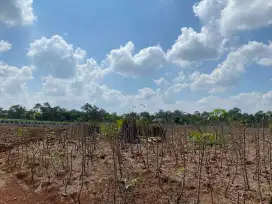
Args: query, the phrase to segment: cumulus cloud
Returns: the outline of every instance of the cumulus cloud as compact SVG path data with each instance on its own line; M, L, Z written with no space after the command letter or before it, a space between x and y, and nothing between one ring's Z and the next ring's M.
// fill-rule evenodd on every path
M196 16L198 16L204 24L211 23L218 24L218 28L220 32L223 36L229 36L239 31L245 30L249 30L267 26L272 24L272 2L265 0L250 0L246 1L240 0L202 0L193 6L193 10Z
M183 89L190 88L194 90L207 90L211 93L222 92L237 81L246 70L247 66L254 63L264 66L272 66L272 43L267 44L256 42L251 42L230 52L224 61L220 64L209 74L204 74L197 71L190 74L181 72L172 80L168 81L162 77L153 81L158 86L156 90L146 87L138 89L135 95L123 93L119 90L112 89L103 83L103 75L114 72L127 76L142 76L151 75L169 62L184 66L200 63L205 60L218 59L226 50L227 37L238 31L254 29L271 24L271 3L266 0L251 0L245 4L242 0L203 0L193 6L194 13L201 21L202 25L200 32L188 27L181 28L181 34L166 53L162 49L159 45L145 48L135 53L135 45L130 41L124 46L110 51L105 60L101 63L92 58L86 59L87 52L80 48L76 48L71 44L67 43L61 36L56 35L49 38L43 37L31 43L27 54L38 71L42 70L42 89L38 92L31 92L27 90L26 84L32 77L33 68L27 66L20 68L0 63L0 94L7 96L13 94L12 99L6 97L0 103L12 104L16 101L23 101L28 104L47 101L53 105L58 105L69 108L77 108L87 102L97 105L110 111L124 112L129 110L132 106L137 106L139 112L142 103L146 106L151 113L161 109L170 110L181 109L188 112L210 110L217 108L224 108L228 109L237 106L246 111L269 110L271 106L272 91L265 93L244 93L225 98L214 96L209 96L196 101L176 100L175 98ZM11 26L32 24L35 19L32 7L32 0L11 0L0 3L0 21ZM8 42L0 41L0 52L12 48Z
M193 62L197 62L199 61L211 59L215 59L223 53L224 49L223 41L221 37L212 31L205 27L204 26L199 34L191 28L182 28L181 30L182 34L178 38L171 48L167 53L167 59L171 62L175 63L183 67L188 65Z
M193 10L196 16L205 24L216 24L220 18L221 14L221 10L223 10L227 4L227 0L202 0L199 2L194 4L193 6Z
M272 24L272 2L265 0L252 0L248 1L234 0L202 0L199 2L194 4L193 9L194 13L202 21L202 27L200 32L197 32L191 28L187 28L185 27L181 29L182 33L167 54L168 60L185 67L195 62L212 59L216 59L231 47L229 47L233 40L233 35L238 31L255 29Z
M32 98L38 101L47 101L54 105L61 104L68 108L73 108L78 107L86 102L97 104L101 104L99 106L106 107L104 106L110 107L114 104L119 105L123 103L121 91L112 90L103 84L101 82L105 74L111 73L109 68L103 68L101 64L99 64L92 58L86 59L86 51L79 48L74 49L72 45L66 42L61 36L56 35L49 38L43 37L31 43L27 55L31 60L36 69L42 77L42 88L38 93L33 93Z
M80 106L87 102L98 106L104 108L108 111L122 113L129 111L135 105L134 111L146 111L155 112L160 109L169 110L181 109L187 112L193 112L197 110L202 111L210 111L216 108L222 108L229 109L234 107L238 107L247 112L255 112L259 110L267 111L272 109L272 90L265 93L259 93L255 92L249 93L243 93L233 96L223 98L215 96L208 96L197 101L181 100L171 100L173 95L180 92L182 89L186 88L186 84L175 84L171 86L165 91L161 91L161 89L153 90L147 87L138 90L137 95L125 94L118 90L112 89L108 86L91 81L84 81L79 78L67 79L62 79L51 76L44 77L41 91L37 92L28 91L25 85L32 77L32 67L26 67L18 68L1 63L0 68L0 95L5 97L0 102L0 106L6 107L10 104L14 104L14 100L30 108L37 102L41 103L48 102L54 106L58 105L67 108L80 108Z
M12 48L12 44L9 43L9 42L2 40L0 42L0 53L3 52L10 50Z
M51 38L42 37L41 39L36 40L30 44L30 47L27 54L32 60L34 66L38 69L42 69L53 76L59 78L70 78L76 76L77 67L78 63L84 59L86 55L86 51L79 48L78 47L75 51L72 44L68 44L60 35L56 35Z
M42 77L42 83L43 87L42 88L42 93L48 96L54 96L61 97L65 96L68 97L72 88L71 87L72 81L70 81L63 79L56 78L51 76L46 76L48 77Z
M114 111L114 108L118 110L122 108L122 106L126 104L126 101L123 94L120 91L112 89L103 84L99 84L94 81L89 81L82 79L78 78L68 79L63 79L57 78L50 76L46 76L48 77L43 77L43 81L42 90L34 95L37 101L47 101L53 105L60 105L67 108L72 108L79 107L85 103L88 102L92 104L95 104L100 107L105 108L108 110Z
M241 75L245 73L247 66L253 63L257 63L259 64L264 63L263 59L270 58L272 57L272 43L268 44L261 43L259 42L253 41L229 53L225 61L218 65L216 69L215 69L209 74L201 74L198 72L194 72L193 74L191 86L192 90L220 88L222 90L223 87L227 87L231 85L236 83L239 79Z
M170 84L165 78L161 77L161 78L153 80L153 81L157 86L161 87L165 87L169 85Z
M171 49L167 53L167 59L171 62L175 63L183 67L190 65L192 63L196 63L205 60L217 59L227 49L225 48L226 40L219 34L219 20L221 9L223 9L225 4L224 1L218 0L203 0L193 6L193 10L196 16L200 19L202 23L202 27L199 33L192 28L183 27L181 30L181 34L173 45Z
M140 50L140 52L134 55L134 45L132 42L128 42L125 46L121 46L119 49L115 49L111 51L110 52L107 56L106 62L109 66L110 69L114 71L123 75L130 76L135 76L150 75L156 70L162 67L165 62L165 54L161 47L159 46L150 47Z
M169 88L166 93L170 92L171 93L178 93L183 89L188 87L188 84L186 83L176 83L174 84L170 87Z
M229 98L222 98L215 96L209 96L202 99L196 103L201 104L204 109L208 110L212 110L219 107L222 108L226 109L230 109L234 107L238 107L239 108L245 112L252 113L254 113L261 110L264 111L268 111L272 109L272 90L265 93L252 92L250 93L241 93L237 95L228 97Z
M155 95L156 93L156 92L149 88L146 87L138 90L138 95L137 93L136 98L143 99L149 99Z
M258 92L241 93L236 95L227 97L209 96L203 98L196 101L184 100L166 100L163 95L159 94L158 92L147 100L136 98L137 99L126 96L126 98L130 98L131 102L127 104L124 109L129 107L127 106L135 106L135 111L144 111L146 110L151 112L155 112L161 109L166 110L182 110L191 113L197 111L211 111L217 108L230 109L234 107L239 107L242 111L250 113L254 113L261 110L268 111L272 109L272 90L264 93ZM142 107L141 104L144 104L145 108Z
M259 63L257 64L264 66L272 66L272 59L270 58L262 58L256 62Z
M0 21L1 21L9 26L28 25L32 24L35 21L36 17L33 12L33 6L32 8L33 0L1 0L0 3Z
M230 34L237 31L254 29L270 25L272 24L272 1L266 0L250 0L246 1L240 0L228 0L225 8L221 11L220 28L221 32L225 35Z
M2 94L9 95L14 95L20 92L21 92L23 87L26 82L33 78L32 76L32 72L33 68L31 67L26 66L19 68L15 66L10 66L3 62L0 62L0 95L4 95Z
M98 81L103 78L106 74L110 73L112 71L108 68L102 68L102 66L98 64L95 60L91 58L92 59L87 59L83 64L79 64L77 68L78 70L78 77L82 79L84 78L85 80L90 81Z
M178 73L178 76L173 79L172 82L177 83L179 83L187 81L187 75L182 71Z

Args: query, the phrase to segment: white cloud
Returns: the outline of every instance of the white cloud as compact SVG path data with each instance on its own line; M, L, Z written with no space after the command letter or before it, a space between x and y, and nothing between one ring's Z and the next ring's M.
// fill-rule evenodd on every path
M182 71L178 73L178 76L173 79L172 82L177 83L179 83L187 81L187 77L185 73Z
M268 0L246 0L248 1L240 0L201 0L200 2L195 4L193 8L195 15L199 17L204 24L217 24L218 29L223 36L227 36L229 37L239 31L255 29L272 24L272 2Z
M43 82L42 93L48 96L52 96L61 97L66 96L68 97L70 93L71 85L72 81L70 81L63 79L56 78L51 76L46 76L48 77L43 77L42 80Z
M182 89L188 88L188 84L184 83L176 83L172 85L167 89L167 92L166 90L165 95L170 97L172 96L168 94L175 94L179 93Z
M31 24L35 21L36 17L34 16L32 4L33 4L33 0L1 0L0 3L0 21L10 26L25 25L29 25Z
M84 103L89 102L100 106L109 108L116 104L120 105L126 101L122 99L122 95L119 91L111 89L101 83L104 76L112 71L108 68L104 68L93 59L85 59L87 53L80 48L74 49L72 45L67 43L61 36L56 35L49 39L44 37L31 43L27 54L30 58L42 77L42 89L37 93L32 93L33 100L46 102L47 101L55 105L62 105L67 108L72 108L79 107Z
M12 48L12 44L9 43L9 42L2 40L0 42L0 53L3 52L10 50Z
M214 87L216 88L212 88L209 92L210 94L215 93L221 93L226 91L229 87Z
M202 27L201 33L198 33L191 28L182 28L181 30L182 34L178 38L172 47L167 53L167 59L171 62L178 64L183 67L187 66L191 63L209 59L215 59L223 53L224 49L223 40L220 35L211 30L206 27Z
M155 92L151 89L146 87L138 90L138 95L136 95L136 98L143 99L149 99L154 96L155 96L156 92Z
M137 110L141 111L141 104L145 105L148 111L154 112L160 109L169 110L181 109L188 112L210 110L217 108L224 108L228 109L237 106L246 111L271 110L272 91L265 93L244 93L225 98L214 96L209 96L196 101L176 100L176 96L184 89L189 88L193 90L205 89L212 93L223 92L237 81L246 70L247 66L255 63L259 65L272 66L272 43L267 45L262 43L252 42L230 52L224 61L220 64L209 74L203 74L197 71L188 75L181 71L171 82L162 77L153 81L159 87L155 90L147 87L139 89L135 95L122 93L103 84L103 76L113 71L126 76L142 76L151 75L168 62L184 66L201 63L205 60L217 59L226 51L225 44L229 35L241 30L253 29L271 24L271 3L266 0L252 0L245 6L241 0L203 0L193 6L194 13L201 20L202 26L199 32L187 27L181 28L181 34L171 48L165 53L159 45L142 49L137 54L133 43L129 42L124 46L110 51L105 60L101 63L92 58L86 60L87 52L79 48L74 48L72 44L67 43L61 36L57 35L47 38L43 37L31 43L27 54L32 61L37 70L42 72L42 89L38 92L28 91L26 84L32 77L33 67L26 67L18 68L0 62L0 95L5 97L0 104L12 104L16 101L22 102L28 106L38 102L48 102L54 105L58 105L69 108L77 108L88 102L111 111L123 112L127 111L133 106L137 106ZM0 3L0 20L11 26L32 24L35 19L32 7L32 0L11 0ZM0 41L0 51L10 49L11 45L4 41Z
M260 65L267 66L272 66L272 58L262 58L259 60L258 61L257 63Z
M42 90L38 93L34 93L35 100L43 102L47 101L53 105L59 105L68 108L78 108L87 102L96 105L100 107L105 108L110 111L117 111L121 109L126 103L126 99L124 95L120 91L111 89L105 85L96 83L95 81L90 81L83 79L78 78L70 79L61 79L50 76L43 78L43 85Z
M209 96L196 101L182 100L166 100L163 95L159 94L158 92L147 100L143 100L135 98L128 97L126 98L130 98L130 102L122 110L127 110L129 105L131 107L136 105L135 111L144 111L155 112L161 109L166 110L176 110L176 109L191 113L197 111L211 111L217 108L230 109L234 107L239 107L242 111L250 113L254 113L261 110L268 111L272 109L272 90L265 93L252 92L250 93L241 93L237 95L227 97ZM141 104L144 104L145 108L142 107Z
M85 59L86 51L79 48L75 50L73 49L73 45L67 43L61 36L56 35L49 39L44 37L40 39L36 40L30 44L30 47L27 55L32 59L33 65L39 69L42 69L53 76L59 78L70 78L75 76L77 71L77 67L78 63Z
M134 55L134 45L132 42L128 42L125 46L121 46L119 49L115 49L110 52L107 56L106 62L109 66L110 69L114 71L123 75L130 76L135 76L150 75L156 70L162 67L165 62L165 56L164 52L160 46L149 47L144 49L140 50L140 52Z
M227 3L227 0L201 0L201 1L193 5L193 10L196 16L199 17L202 22L206 24L217 24L219 19L221 15L221 10L223 10Z
M83 78L88 81L98 81L103 78L106 74L110 73L111 70L108 68L102 68L95 60L91 58L92 59L87 59L85 63L84 64L80 64L77 66L78 76L79 78L83 79Z
M168 86L170 84L165 78L161 77L161 78L153 80L153 81L157 86L162 87Z
M80 108L84 103L88 102L104 108L108 111L122 113L127 112L135 106L134 111L144 111L155 112L160 109L169 110L179 109L188 112L193 112L197 110L202 111L210 111L216 108L222 108L229 109L234 107L238 107L247 112L255 112L259 110L267 111L272 109L272 90L266 93L242 93L237 95L224 98L213 96L208 96L197 101L177 100L173 99L173 96L189 85L183 84L173 84L165 91L158 89L155 91L146 87L138 90L137 95L126 95L118 90L111 89L105 85L93 81L89 81L79 77L71 79L61 79L49 76L43 78L43 85L40 92L32 92L27 90L26 84L32 77L32 67L26 67L18 68L1 63L0 70L0 82L1 97L5 97L0 102L0 106L7 107L16 101L30 108L37 102L41 103L48 102L54 106L58 105L67 108Z
M211 89L218 88L222 90L224 87L228 87L236 83L241 76L241 75L245 73L247 66L253 63L260 63L260 59L267 58L272 58L272 43L267 45L262 43L253 41L229 53L225 61L218 65L216 69L213 70L211 74L201 74L198 72L193 73L194 77L191 78L192 82L191 86L192 90L207 89Z
M220 28L221 32L226 35L237 31L254 29L270 25L272 24L272 1L268 0L249 0L245 1L241 0L228 0L225 8L221 11Z
M180 93L183 89L185 89L189 87L189 84L187 83L188 79L187 80L186 76L183 71L181 71L176 78L173 79L171 83L164 79L165 78L160 78L156 80L153 80L155 84L159 87L156 91L156 94L160 96L162 99L163 100L167 102L172 102L175 100L174 97L175 96Z
M203 108L207 110L212 110L216 108L219 108L230 109L234 107L238 107L239 108L245 112L250 113L254 113L261 110L264 111L268 111L272 109L272 90L265 93L252 92L250 93L241 93L237 95L226 98L221 98L216 96L212 96L206 97L198 101L197 103L202 105Z
M202 23L202 27L200 32L196 32L193 28L183 27L181 30L181 34L173 45L171 49L167 53L167 59L171 62L175 63L183 67L186 67L192 64L196 64L205 60L209 60L216 59L224 53L227 49L225 45L227 40L222 37L219 32L219 20L221 12L225 5L226 4L224 0L203 0L193 5L193 10L196 16L200 19Z
M0 95L4 94L7 95L14 95L22 91L22 88L26 82L33 78L32 76L32 72L33 68L26 66L20 68L13 66L8 65L3 62L0 62Z

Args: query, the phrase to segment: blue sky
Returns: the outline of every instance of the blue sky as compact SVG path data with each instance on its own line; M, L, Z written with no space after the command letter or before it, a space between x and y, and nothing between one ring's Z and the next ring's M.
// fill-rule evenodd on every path
M152 112L162 109L167 110L179 109L188 112L208 110L219 108L229 109L236 106L247 112L266 111L272 109L272 45L271 41L272 27L272 3L266 0L250 0L251 7L245 9L243 0L211 0L191 1L169 0L120 0L112 1L108 0L92 1L88 0L74 1L6 0L0 3L0 81L0 106L5 107L18 103L30 108L36 103L47 102L69 108L78 108L86 102L92 103L109 111L121 113L131 110L131 106L136 106L136 111L143 111L142 103L146 106L145 110Z

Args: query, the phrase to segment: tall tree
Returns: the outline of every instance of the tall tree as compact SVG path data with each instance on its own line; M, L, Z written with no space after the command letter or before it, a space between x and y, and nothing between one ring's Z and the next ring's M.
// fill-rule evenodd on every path
M26 108L20 105L14 105L12 106L8 109L7 114L8 118L17 119L24 119L25 114L26 112Z

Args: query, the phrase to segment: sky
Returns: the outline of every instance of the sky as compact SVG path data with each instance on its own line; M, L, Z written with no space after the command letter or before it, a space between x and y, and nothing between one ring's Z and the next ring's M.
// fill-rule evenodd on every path
M236 106L245 112L252 113L262 110L267 112L272 109L272 0L203 0L199 1L167 0L77 0L1 0L0 5L0 107L7 108L17 103L31 109L36 103L48 102L53 106L59 106L69 109L78 109L87 102L111 112L123 113L131 111L144 111L155 112L161 110L181 110L185 112L210 111L216 108L230 109Z

